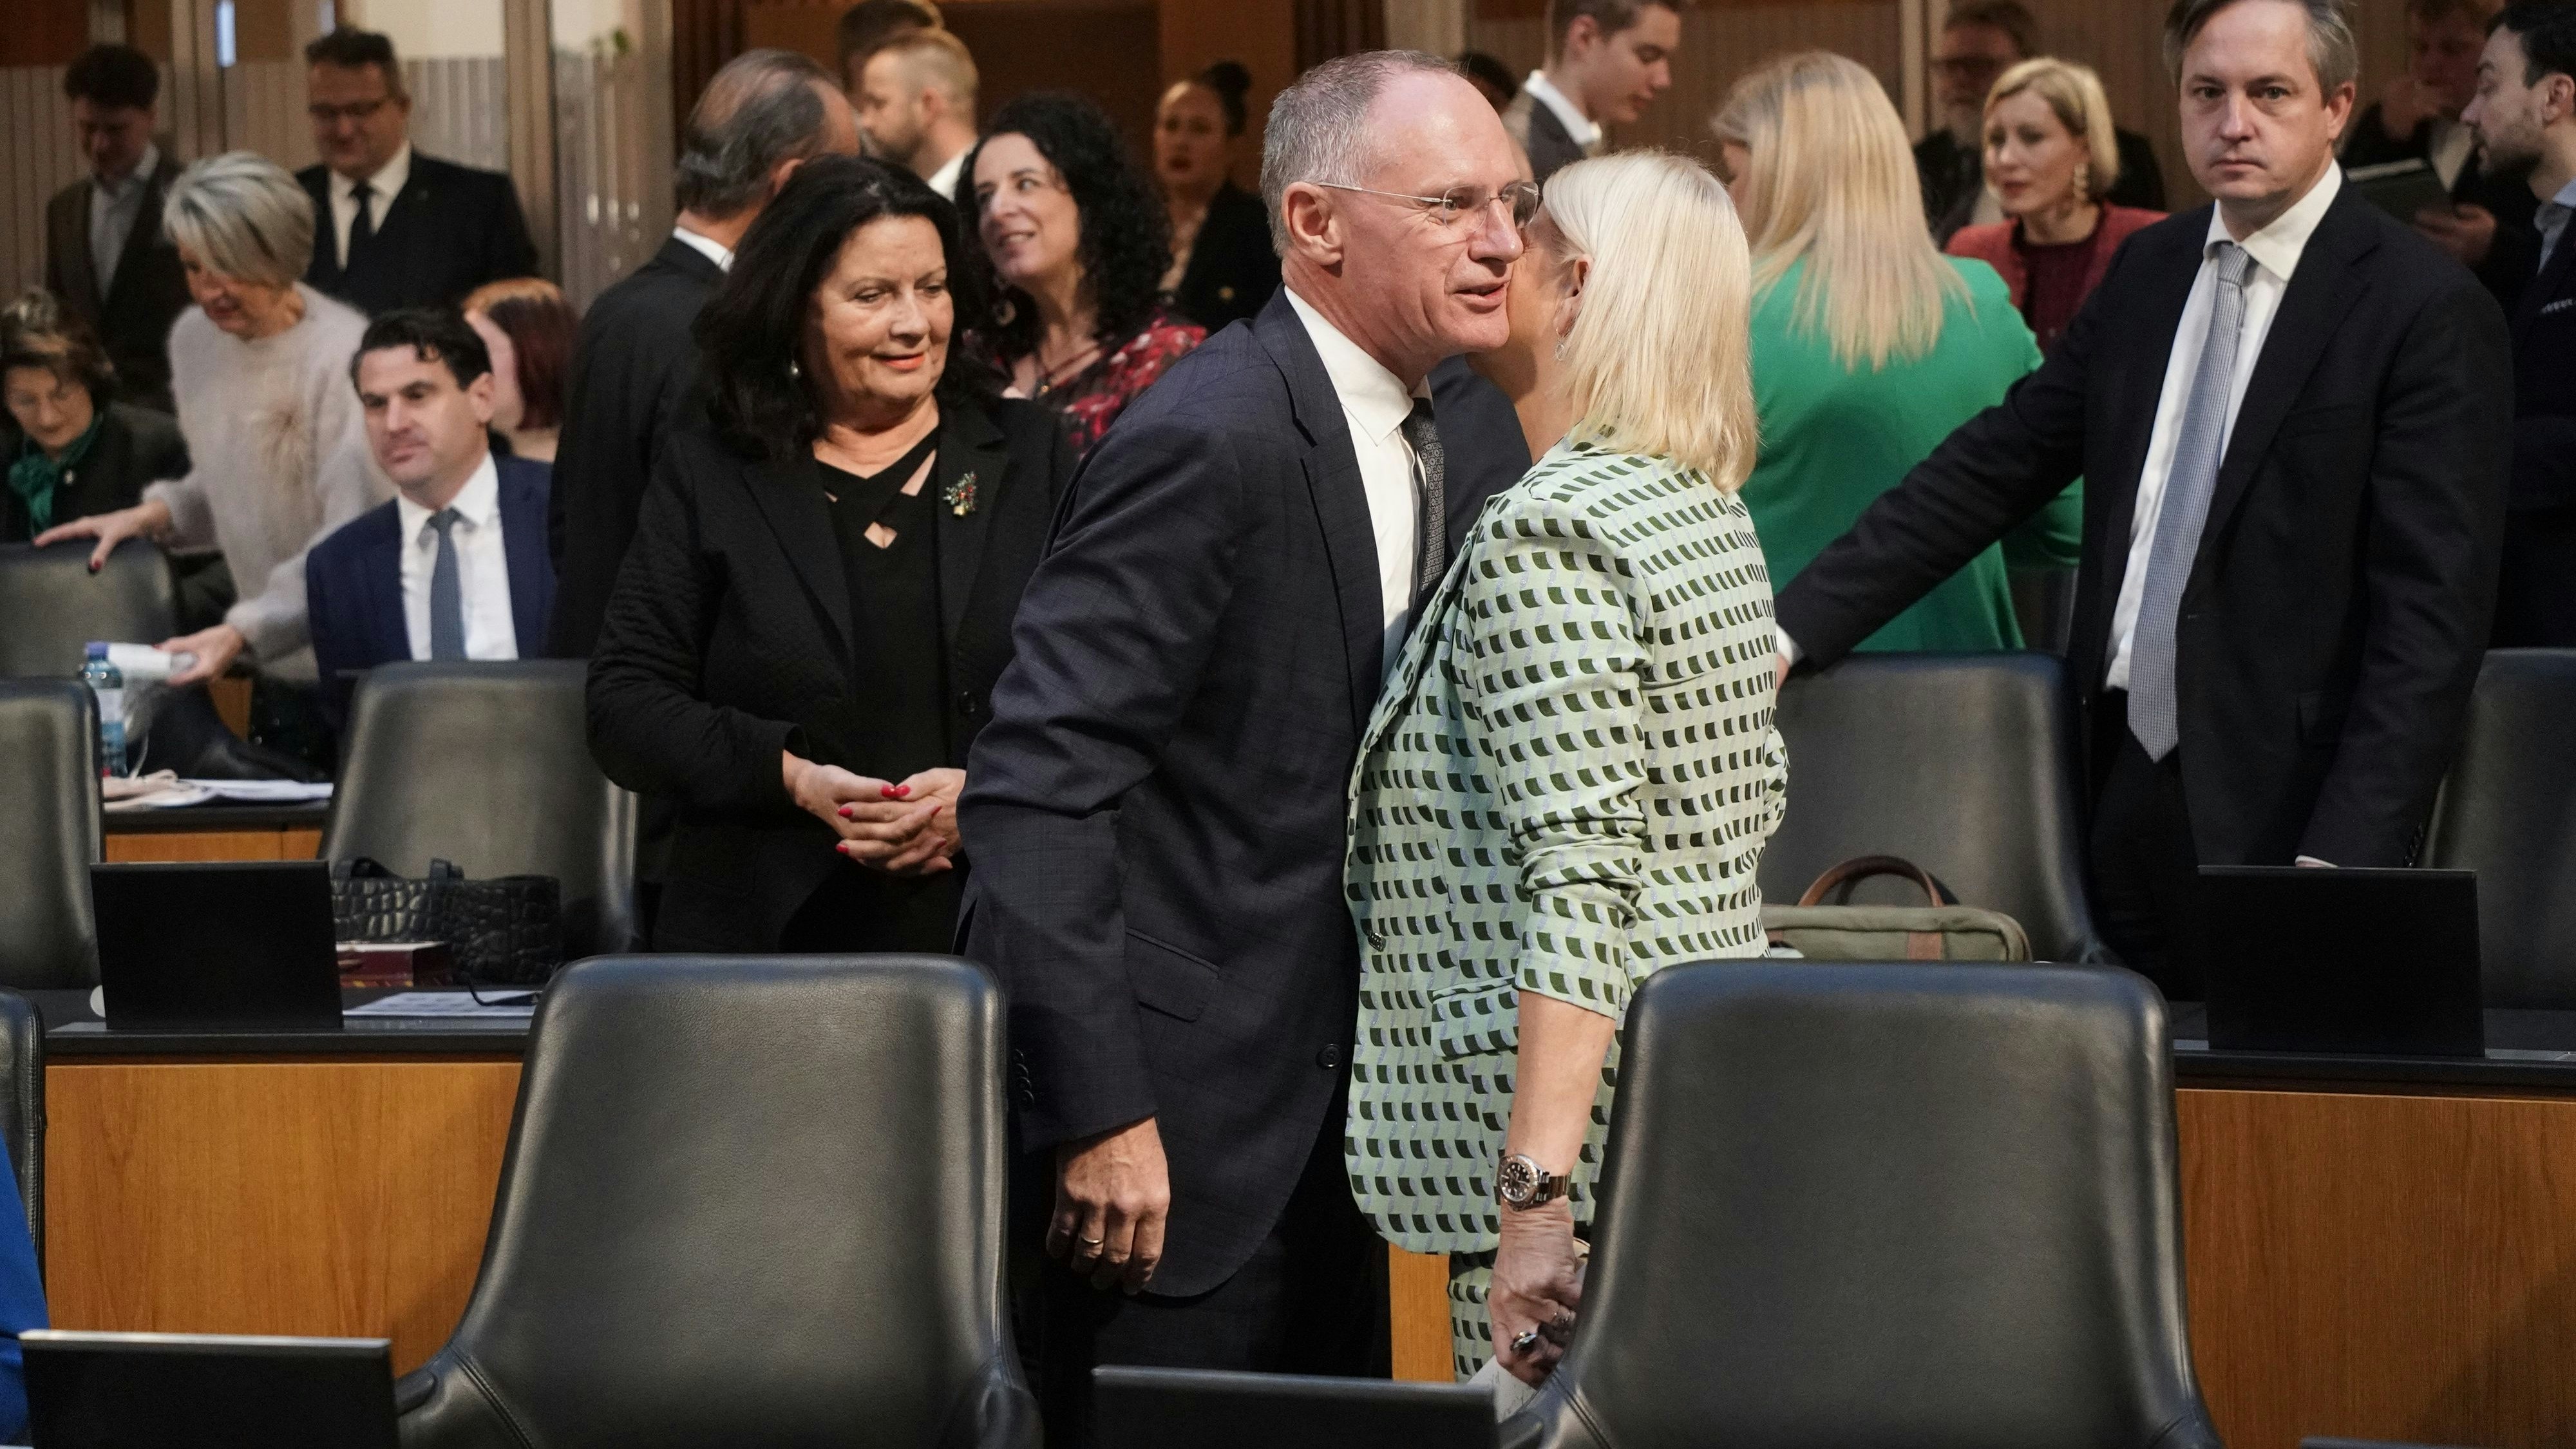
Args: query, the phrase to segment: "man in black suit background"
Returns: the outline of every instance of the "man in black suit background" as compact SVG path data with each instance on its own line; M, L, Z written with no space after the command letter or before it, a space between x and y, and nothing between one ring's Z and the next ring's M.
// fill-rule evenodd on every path
M149 56L127 45L101 44L82 52L65 71L64 89L90 174L53 195L47 206L45 284L69 317L78 319L98 339L115 370L120 399L167 413L174 411L166 346L172 323L191 301L177 253L161 226L162 201L182 166L156 144L159 74Z
M1253 322L1219 332L1138 399L1090 457L1019 610L1015 654L969 764L959 823L973 862L964 950L1000 973L1011 995L1014 1104L1024 1173L1013 1250L1049 1254L1027 1314L1052 1445L1085 1443L1089 1369L1098 1362L1382 1374L1383 1247L1350 1198L1340 1148L1359 959L1341 889L1347 785L1361 733L1418 602L1482 500L1518 470L1464 465L1476 429L1512 431L1507 405L1469 424L1426 381L1439 361L1504 341L1503 291L1520 250L1518 157L1485 98L1437 56L1384 51L1327 62L1279 96L1267 124L1261 182L1285 285Z
M1535 180L1541 184L1560 167L1603 152L1608 125L1632 123L1671 81L1670 57L1680 41L1679 6L1666 0L1548 0L1549 61L1532 74L1502 112L1505 129L1528 157Z
M2537 271L2518 285L2511 317L2516 389L2512 478L2492 647L2576 647L2576 244L2571 244L2570 217L2576 214L2576 6L2525 1L2495 17L2479 63L2476 95L2464 113L2494 174L2514 178L2536 202Z
M2493 606L2510 438L2508 344L2500 310L2472 276L2343 183L2332 148L2351 111L2356 47L2338 0L2186 0L2167 25L2193 174L2218 200L2133 236L2045 365L1947 440L1780 595L1776 612L1787 662L1829 664L2080 475L2086 480L2085 530L2070 665L2086 710L2095 796L2091 848L2097 915L2113 948L2177 997L2198 998L2188 933L2199 863L2407 865L2455 747Z
M308 110L322 162L297 174L316 207L317 238L306 282L370 315L408 307L454 305L485 282L536 274L537 254L514 188L507 175L448 162L413 150L407 133L410 102L390 39L380 34L343 27L308 43Z

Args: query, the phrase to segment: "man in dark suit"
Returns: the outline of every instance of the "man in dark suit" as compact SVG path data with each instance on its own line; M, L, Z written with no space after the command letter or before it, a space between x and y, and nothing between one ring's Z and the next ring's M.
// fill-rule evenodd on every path
M2492 647L2576 647L2576 239L2571 238L2570 216L2576 214L2576 9L2555 3L2521 3L2506 9L2493 23L2479 64L2478 94L2464 112L2493 171L2517 178L2536 205L2537 271L2516 288L2517 302L2510 314L2516 389L2512 480Z
M487 442L497 387L481 337L452 309L411 309L388 313L372 322L350 367L374 457L398 490L396 498L355 518L310 549L306 559L308 614L327 715L336 730L344 719L356 676L379 664L404 660L501 660L536 657L555 590L543 536L549 470L544 464L493 455Z
M2009 67L2041 53L2035 16L2018 0L1972 0L1949 8L1931 65L1942 122L1913 147L1927 218L1941 244L1966 225L2002 220L2000 208L1989 196L1982 182L1984 103L1993 85ZM2105 200L2114 205L2162 212L2166 204L2160 167L2150 142L2141 134L2114 127L2119 175Z
M973 863L964 949L1000 974L1012 996L1012 1084L1028 1209L1012 1227L1015 1252L1046 1251L1030 1322L1052 1444L1085 1444L1088 1370L1097 1362L1381 1374L1382 1246L1350 1198L1340 1150L1359 961L1341 886L1347 784L1364 724L1416 608L1485 495L1512 479L1451 468L1468 429L1512 430L1507 405L1468 423L1425 380L1443 358L1503 342L1503 289L1520 250L1518 159L1488 102L1449 68L1406 53L1370 53L1320 65L1277 99L1266 134L1265 200L1283 259L1284 288L1251 324L1221 331L1137 400L1089 458L1017 617L1015 654L968 767L959 825ZM1361 176L1331 175L1328 159L1367 136L1374 162Z
M2537 242L2532 223L2536 202L2511 168L2500 170L2480 150L2463 113L2474 97L2477 69L2494 0L2408 0L2404 8L2408 58L2406 69L2390 80L2383 95L2353 121L2340 152L2345 166L2359 168L2407 160L2425 160L2450 191L2452 207L2422 212L2416 222L2431 240L2476 272L2509 313L2536 264Z
M343 28L318 38L307 46L309 114L322 162L297 174L315 206L318 233L305 281L373 316L397 308L456 304L485 282L536 274L538 257L514 187L507 175L452 163L414 151L407 136L410 104L390 39L380 34Z
M1679 6L1666 0L1550 0L1546 11L1551 60L1532 74L1502 112L1505 128L1528 157L1535 180L1543 184L1558 168L1604 150L1607 125L1631 123L1671 81L1670 56L1679 44Z
M158 70L149 57L129 46L102 44L83 52L65 72L64 89L91 173L56 193L47 204L45 284L69 317L79 320L99 340L116 372L120 397L165 413L174 412L166 343L172 323L191 301L176 250L161 226L162 202L181 165L156 145Z
M2177 997L2197 997L2187 932L2200 863L2407 865L2457 738L2493 608L2509 436L2508 346L2501 312L2472 277L2342 183L2331 145L2349 115L2357 58L2337 0L2189 0L2168 23L2168 53L2179 56L2183 133L2195 175L2218 201L2134 235L2043 367L1951 436L1778 597L1784 658L1828 665L2080 475L2086 480L2085 530L2070 662L2090 722L2095 908L2110 944Z

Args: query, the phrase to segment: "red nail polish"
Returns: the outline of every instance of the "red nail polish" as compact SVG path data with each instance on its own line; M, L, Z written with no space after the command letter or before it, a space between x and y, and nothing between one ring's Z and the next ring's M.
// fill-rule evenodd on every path
M847 819L852 818L852 811L851 807L844 805L837 812L841 818Z

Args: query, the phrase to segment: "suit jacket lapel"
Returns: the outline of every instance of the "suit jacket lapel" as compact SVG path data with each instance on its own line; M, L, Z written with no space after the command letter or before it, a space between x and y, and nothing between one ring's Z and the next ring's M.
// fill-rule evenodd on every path
M147 180L133 224L119 253L114 274L111 278L93 280L98 299L98 310L103 313L108 303L116 294L117 286L137 264L137 259L159 234L160 220L168 186L178 170L175 161L165 155ZM87 274L90 266L85 244L80 253L83 273Z
M1373 524L1344 410L1322 361L1283 287L1255 320L1255 331L1286 381L1295 418L1308 446L1301 463L1326 548L1340 614L1349 678L1353 735L1363 732L1380 691L1384 627L1384 613Z
M837 535L815 473L818 466L808 454L767 462L745 476L743 482L808 594L832 629L843 660L847 660L852 631L847 575L839 555Z
M998 428L981 409L944 408L934 477L925 485L937 510L938 564L943 643L954 654L974 597L989 521L1009 463L1007 445Z
M543 499L515 481L519 470L507 459L499 469L499 505L518 656L523 659L542 657L552 593L551 570Z
M2547 261L2524 288L2511 317L2512 339L2517 351L2541 308L2568 291L2571 271L2576 271L2576 223L2571 223Z
M368 606L365 613L372 636L373 657L388 660L410 660L412 655L401 577L404 550L408 542L403 536L399 503L385 504L382 528L369 531L361 561Z
M105 290L94 273L89 241L89 217L95 202L95 182L85 180L74 198L76 204L67 210L66 224L56 228L52 241L56 255L63 258L68 290L73 295L65 299L77 310L85 309L88 315L95 316L104 311ZM137 231L142 227L138 216Z
M2227 442L2199 550L2202 560L2214 556L2206 541L2220 535L2247 492L2258 464L2365 283L2353 262L2376 246L2356 208L2369 205L2349 186L2331 203L2303 252L2271 324Z

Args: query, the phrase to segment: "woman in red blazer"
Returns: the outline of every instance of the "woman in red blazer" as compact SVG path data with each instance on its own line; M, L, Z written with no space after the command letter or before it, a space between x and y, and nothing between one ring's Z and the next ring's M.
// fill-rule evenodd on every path
M2109 205L2104 198L2118 178L2118 154L2110 108L2096 73L2083 65L2043 56L2017 64L1997 80L1986 101L1983 175L2008 220L1963 228L1952 236L1947 251L1987 262L2001 275L2045 354L2104 275L2119 245L2131 234L2163 218L2164 213Z

